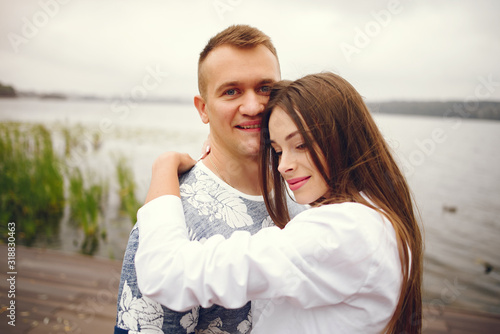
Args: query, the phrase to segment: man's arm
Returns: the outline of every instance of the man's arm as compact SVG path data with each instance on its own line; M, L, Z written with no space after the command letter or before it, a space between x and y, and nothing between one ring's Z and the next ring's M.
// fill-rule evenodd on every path
M187 333L193 333L198 323L198 307L186 312L176 312L142 295L137 284L137 276L134 262L139 242L139 230L136 226L131 232L124 257L123 262L118 298L116 323L114 333L117 334L124 334L130 331L140 332L141 331L148 331L148 333L174 333L178 334Z
M165 333L192 333L198 322L198 307L186 312L176 312L142 295L137 284L137 278L135 264L135 257L139 244L139 230L137 226L131 231L123 261L118 298L115 334L120 334L147 329L152 332ZM168 152L160 156L153 165L152 182L146 199L146 203L167 192L180 197L178 175L188 170L194 165L195 161L186 154Z
M120 281L117 308L117 314L115 330L115 334L129 333L127 331L139 331L143 328L148 328L162 334L163 318L163 311L161 305L148 298L144 298L139 290L137 283L137 279L134 261L139 242L139 231L137 225L131 232L129 238L123 261L122 271Z

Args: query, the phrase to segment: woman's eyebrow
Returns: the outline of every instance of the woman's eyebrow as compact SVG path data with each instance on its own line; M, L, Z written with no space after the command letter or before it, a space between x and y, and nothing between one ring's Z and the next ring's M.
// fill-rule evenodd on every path
M285 137L285 141L287 141L291 139L297 135L300 134L299 131L300 130L297 130L289 134ZM270 139L270 143L276 143L276 141L272 139Z
M291 139L297 135L299 134L299 130L297 130L293 132L286 136L285 139L287 141Z

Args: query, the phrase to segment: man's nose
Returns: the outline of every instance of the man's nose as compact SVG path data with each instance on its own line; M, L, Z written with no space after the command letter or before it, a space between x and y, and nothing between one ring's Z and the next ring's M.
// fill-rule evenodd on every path
M263 112L268 101L268 97L266 96L259 95L254 92L247 92L242 100L242 104L240 106L240 112L246 115L253 116L259 115Z

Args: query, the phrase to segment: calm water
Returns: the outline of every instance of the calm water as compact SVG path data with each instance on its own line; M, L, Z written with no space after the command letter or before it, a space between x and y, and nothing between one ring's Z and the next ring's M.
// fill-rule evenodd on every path
M500 173L498 148L500 144L500 122L377 114L375 119L396 154L412 188L420 209L425 230L426 249L424 279L425 300L434 308L433 312L440 312L443 305L478 310L500 314ZM73 159L73 163L97 170L105 175L113 170L113 159L121 155L126 156L134 170L141 198L145 196L149 182L151 164L156 156L166 150L186 151L195 157L199 156L201 144L207 136L208 127L202 124L194 107L187 105L146 104L131 106L109 102L91 102L20 100L0 100L0 121L40 122L55 127L62 125L83 125L86 129L81 135L82 149ZM99 255L121 258L132 222L117 213L117 197L111 193L105 220L108 237L107 243L101 246ZM82 236L63 223L61 243L53 247L69 251L77 251L74 240ZM94 132L100 133L102 144L98 150L86 149ZM483 262L489 262L494 268L489 274L485 273Z

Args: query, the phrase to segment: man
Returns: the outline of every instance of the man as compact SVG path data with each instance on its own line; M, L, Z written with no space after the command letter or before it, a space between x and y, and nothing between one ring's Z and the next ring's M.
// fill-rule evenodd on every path
M272 224L261 196L259 181L259 159L261 115L268 101L271 85L280 79L280 70L276 51L269 38L259 30L245 25L236 25L225 29L210 40L200 55L198 66L198 83L200 95L194 97L194 103L203 122L210 125L210 154L180 178L181 195L186 219L191 239L202 240L216 234L221 234L228 238L235 230L245 230L253 233ZM131 233L124 259L118 299L118 312L115 333L236 333L248 333L251 328L250 302L241 309L230 310L215 305L207 309L199 307L182 313L172 311L141 295L138 289L134 261L139 239L139 231L136 226Z

